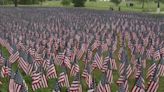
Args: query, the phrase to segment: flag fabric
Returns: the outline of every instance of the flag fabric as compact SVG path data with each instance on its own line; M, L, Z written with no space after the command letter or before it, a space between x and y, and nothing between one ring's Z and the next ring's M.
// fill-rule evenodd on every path
M129 92L128 87L129 89L128 81L126 77L126 76L121 75L117 81L117 83L119 87L119 88L118 92Z
M72 62L72 65L70 73L71 76L75 76L77 72L78 73L80 70L80 68L77 62L76 56L74 62Z
M3 65L1 69L1 76L4 77L9 77L10 75L11 69L8 61L6 60L5 60Z
M160 55L161 53L163 57L164 55L164 47L160 49Z
M99 69L103 68L102 67L102 57L96 52L93 63L92 64L93 69L97 67Z
M70 84L69 92L82 92L82 88L80 82L80 74L78 72L74 79L71 85Z
M87 92L93 92L97 89L95 89L96 83L95 85L95 80L96 79L92 78L92 82L90 87L89 88Z
M159 72L160 76L164 76L164 57L162 57L159 62L158 66L159 68Z
M152 77L148 83L148 86L146 90L148 92L157 92L159 85L159 69L160 68L156 67L155 71Z
M103 78L99 83L96 89L98 92L112 92L111 89L110 84L106 81L106 77L104 76Z
M148 69L148 71L146 77L147 78L152 77L154 73L156 66L157 68L156 63L153 63Z
M144 85L145 82L143 76L143 71L142 74L140 74L136 81L135 85L132 89L132 92L145 92L145 83Z
M53 58L52 56L50 60L49 62L50 62L47 69L46 77L49 79L53 78L57 78L57 75L54 63Z
M53 91L54 92L61 92L61 89L59 85L58 81L56 81Z
M9 85L9 92L14 92L14 78L15 74L12 70L10 75L12 76L10 76Z
M160 51L158 50L154 52L154 60L156 61L160 60L161 56L160 55Z
M19 52L18 51L15 53L10 55L9 60L9 61L11 64L15 62L15 61L19 59Z
M79 50L77 54L77 58L80 60L84 54L86 49L85 47L85 43L84 46L83 44L80 50Z
M28 92L28 87L27 87L25 82L24 81L24 80L20 74L18 70L17 70L15 74L12 70L9 84L9 92Z
M35 66L35 70L33 71L31 76L32 78L32 88L34 92L35 90L40 88L44 88L48 87L48 85L46 77L43 73L42 68L41 70L42 67L41 66L37 67L39 66Z
M59 76L58 81L61 87L67 87L67 89L70 85L69 86L68 76L66 72L66 70L62 70L64 71L60 73Z
M29 64L21 57L19 59L19 67L22 68L23 71L27 74L28 74L28 68Z
M34 91L39 88L41 88L41 82L40 84L41 78L41 72L40 72L36 70L35 69L32 73L31 78L32 76L32 88Z
M91 87L92 81L91 69L91 65L88 63L87 62L84 70L82 74L82 77L84 77L86 83L89 88Z

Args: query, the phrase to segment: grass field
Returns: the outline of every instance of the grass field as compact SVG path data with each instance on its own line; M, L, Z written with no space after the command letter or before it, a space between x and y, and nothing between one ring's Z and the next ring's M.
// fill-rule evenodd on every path
M15 72L18 68L25 81L27 84L29 88L29 92L33 92L32 90L31 83L32 80L31 80L30 76L25 75L25 73L20 69L18 67L17 63L14 63L12 66L12 68ZM48 81L48 85L49 87L47 88L39 89L34 92L51 92L53 91L51 90L55 87L54 86L56 79L51 79L49 80ZM0 85L0 92L8 92L9 78L0 78L1 82L2 80L3 85ZM111 86L111 88L112 92L116 92L118 88L117 84L116 86L116 81L118 80L119 76L118 71L113 71L113 74L114 82ZM93 73L95 77L97 83L99 82L102 76L102 72L99 70L97 69L93 71ZM160 86L159 87L158 92L164 92L164 77L161 77L159 82ZM129 86L129 90L131 90L135 82L135 80L133 74L132 75L128 80ZM116 61L118 67L119 65L118 54L119 48L120 50L120 45L118 44L117 46L117 50L115 51L114 56L114 57ZM4 47L0 46L0 50L2 50L4 56L8 59L9 55L8 51ZM152 61L148 60L147 61L146 69L144 69L144 74L146 77L147 70L150 66ZM87 92L87 88L85 83L83 78L81 81L81 83L83 87L83 92ZM85 65L84 64L82 61L79 61L80 71L81 74L83 70ZM61 68L60 66L56 66L56 70L58 74L59 73L61 72ZM129 61L131 57L130 53L131 53L129 48L126 48L128 52L129 59ZM73 79L73 77L69 77L69 82L72 83ZM62 92L66 92L66 88L62 88ZM145 84L146 86L148 81L145 77ZM121 42L118 39L118 43ZM118 37L119 39L119 35L118 33Z
M133 7L128 7L125 5L127 4L122 2L119 6L121 7L121 11L125 11L140 12L144 12L142 11L147 12L156 12L156 10L157 4L153 2L145 2L145 6L143 10L142 7L142 3L140 2L134 2L133 1L134 5ZM109 10L109 7L113 7L115 9L113 10L118 10L118 6L117 6L114 4L110 2L101 2L103 1L91 2L87 1L85 5L86 7L87 8L92 9L105 10ZM61 1L47 1L43 3L43 6L54 7L63 7L60 2ZM160 7L162 12L163 10L164 12L164 4L161 3ZM71 6L66 6L69 7L73 7L73 4L69 5Z
M135 6L131 7L126 6L126 3L124 2L121 3L117 6L114 4L110 2L96 1L98 2L91 2L87 1L85 4L85 8L89 9L104 10L109 10L111 6L115 11L118 11L118 6L122 7L121 8L121 11L132 12L144 12L149 13L156 14L157 7L157 3L153 2L145 2L144 8L142 8L142 3L140 2L134 1L130 1L135 4L133 5ZM67 6L63 6L61 3L61 1L47 1L45 2L41 3L43 4L29 5L19 5L19 7L63 7L72 8L73 6L72 2L71 5ZM160 14L164 14L164 3L160 3L160 7L161 11ZM7 7L12 7L15 5L4 5Z

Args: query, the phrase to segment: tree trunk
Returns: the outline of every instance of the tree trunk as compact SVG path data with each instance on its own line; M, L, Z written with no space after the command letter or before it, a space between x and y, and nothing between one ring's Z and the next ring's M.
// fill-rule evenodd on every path
M157 8L160 8L160 1L158 0L158 3Z
M17 7L17 0L14 0L15 7Z
M142 10L144 7L144 0L142 0Z

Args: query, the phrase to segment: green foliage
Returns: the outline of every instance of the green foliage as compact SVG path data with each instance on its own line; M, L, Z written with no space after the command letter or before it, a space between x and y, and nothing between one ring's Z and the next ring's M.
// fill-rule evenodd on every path
M19 4L27 5L32 4L39 4L40 0L19 0Z
M0 5L12 4L13 2L10 0L0 0Z
M25 5L35 4L39 4L39 2L45 2L47 0L19 0L19 2L17 3Z
M85 5L86 0L72 0L72 2L74 5L74 7L84 7Z
M111 0L111 2L117 5L119 5L120 4L122 0Z
M98 0L90 0L88 1L96 2Z
M160 0L161 3L164 3L164 0Z
M65 6L69 6L71 3L71 1L69 0L62 0L61 3L61 4Z

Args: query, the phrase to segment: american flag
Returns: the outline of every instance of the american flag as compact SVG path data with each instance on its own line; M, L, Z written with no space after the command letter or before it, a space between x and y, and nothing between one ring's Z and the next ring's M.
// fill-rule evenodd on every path
M159 85L159 69L158 66L155 70L155 72L152 77L152 80L151 78L148 84L147 90L145 91L150 92L157 92Z
M34 56L35 63L40 64L44 63L43 62L43 59L40 54L36 53L35 54L35 58Z
M35 56L35 49L31 48L27 51L33 56Z
M26 85L23 79L18 70L17 70L14 76L14 73L11 73L11 75L9 85L9 92L27 92L28 90L27 86L24 85Z
M0 44L3 46L5 46L4 40L1 38L0 39Z
M104 74L103 78L99 83L97 87L97 91L100 92L112 92L111 89L109 82L106 81L106 78Z
M2 77L6 77L10 76L11 69L8 61L6 60L5 59L4 64L2 67L1 71L1 75Z
M108 47L107 43L105 43L103 42L101 46L102 50L102 52L104 52L108 51Z
M109 60L109 59L108 55L107 58L106 56L102 64L102 72L108 71L107 70L109 65L110 67L111 65L111 64Z
M99 69L101 69L102 65L102 58L101 53L96 52L93 63L92 62L92 67L93 69L97 67ZM100 51L99 50L99 52L100 52Z
M54 92L61 92L61 89L59 85L58 80L55 84L53 91Z
M19 59L19 68L20 66L27 75L28 73L28 68L29 64L21 57Z
M12 71L11 71L9 83L9 92L15 92L14 89L15 91L14 86L14 81L15 73Z
M146 77L147 78L153 77L151 76L154 74L156 66L157 67L156 63L153 63L148 69L148 71Z
M31 78L32 76L32 88L35 92L35 90L41 88L41 83L40 85L41 77L41 72L40 72L36 70L35 69L32 73Z
M57 78L57 75L54 63L52 55L51 58L49 62L51 63L48 65L46 77L49 79L53 78Z
M145 83L143 76L143 71L141 75L140 73L140 75L137 79L135 85L132 89L132 92L145 92L145 87L144 83Z
M122 57L121 61L122 59L120 66L119 73L122 74L126 71L127 77L129 77L131 75L132 71L131 67L128 61L127 55L128 54L123 51L122 53Z
M69 92L82 92L82 87L80 83L80 74L78 72L74 79L71 85L70 84Z
M125 75L123 76L122 74L117 81L117 83L119 87L119 88L118 92L129 92L128 87L129 89L128 81Z
M95 90L96 85L95 80L96 79L92 78L92 82L90 87L89 88L87 92L94 92Z
M59 77L58 81L61 87L67 87L67 89L70 85L69 84L68 76L64 67L63 70L59 75Z
M10 55L9 60L9 61L11 64L15 62L15 61L19 59L19 52L18 51L15 53Z
M113 54L112 50L109 50L109 53L107 57L106 56L102 65L102 71L104 72L108 69L109 65L112 70L117 70L117 66L115 60L114 58L113 60L113 57L112 52Z
M95 40L95 41L92 45L91 47L93 52L96 48L97 49L100 44L101 43L97 40Z
M58 56L57 54L56 57L56 61L60 66L63 62L65 57L65 52L59 52Z
M37 67L39 66L36 66L34 71L33 71L31 76L32 78L32 88L34 92L35 90L40 88L44 88L48 87L48 85L46 77L43 73L42 68L41 66Z
M164 57L162 57L159 62L158 66L159 68L160 76L164 76Z
M113 83L113 74L112 73L113 71L109 69L106 71L106 76L107 80L109 83Z
M9 53L12 54L13 53L13 49L12 48L8 42L6 42L5 46Z
M64 59L63 64L69 68L70 70L71 68L71 63L69 62L71 62L69 58L66 56L64 56Z
M164 47L160 49L160 53L161 53L163 57L164 55Z
M160 60L161 56L160 55L160 51L158 50L154 52L154 60L156 61Z
M83 76L85 80L87 85L88 85L89 89L91 86L92 80L91 69L91 65L88 63L87 62L84 70L82 74L82 78Z
M77 58L80 60L84 54L86 49L85 47L85 43L84 46L83 44L80 50L79 50L77 54Z
M77 72L78 73L80 70L80 68L77 62L78 62L76 58L76 56L73 63L72 61L72 65L70 73L71 76L75 76Z
M137 62L135 66L136 73L135 74L135 78L138 79L141 74L143 68L142 67L141 62L141 58L137 58L139 59L135 62Z
M57 59L61 66L61 64L62 64L66 66L70 69L71 69L71 63L69 62L71 62L69 58L67 57L65 51L63 53L59 53L59 55L57 55Z

